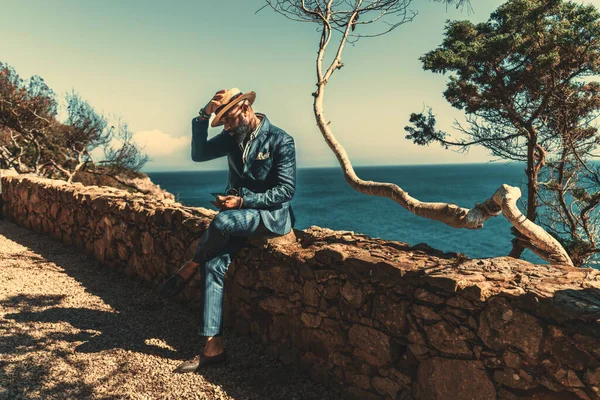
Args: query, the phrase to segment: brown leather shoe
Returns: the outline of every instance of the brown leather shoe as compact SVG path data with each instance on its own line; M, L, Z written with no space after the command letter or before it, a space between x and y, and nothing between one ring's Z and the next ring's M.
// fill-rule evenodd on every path
M224 351L219 354L215 356L198 355L191 359L183 362L172 372L176 373L186 373L195 372L205 367L223 364L227 359L225 351Z

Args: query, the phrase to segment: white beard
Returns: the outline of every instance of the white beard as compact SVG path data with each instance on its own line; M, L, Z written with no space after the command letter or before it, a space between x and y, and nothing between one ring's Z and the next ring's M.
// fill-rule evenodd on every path
M241 145L243 144L244 140L251 132L251 128L249 124L240 124L237 128L233 130L233 133L232 137L233 137L236 144Z

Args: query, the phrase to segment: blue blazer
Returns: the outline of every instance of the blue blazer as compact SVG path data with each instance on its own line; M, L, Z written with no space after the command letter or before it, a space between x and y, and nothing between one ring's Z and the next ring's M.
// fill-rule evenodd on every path
M228 132L223 131L207 141L209 121L197 117L192 120L192 133L191 156L193 161L200 162L227 156L229 165L229 173L226 191L234 187L244 199L243 208L258 209L264 224L271 232L280 235L288 234L294 226L295 219L291 205L291 201L295 192L296 170L295 143L293 138L283 130L270 123L266 115L256 113L262 117L262 121L257 131L249 139L246 163L242 162L242 151Z

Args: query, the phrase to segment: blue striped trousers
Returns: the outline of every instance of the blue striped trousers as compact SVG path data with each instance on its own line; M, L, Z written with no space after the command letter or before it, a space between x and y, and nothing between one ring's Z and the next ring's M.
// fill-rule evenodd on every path
M221 211L216 215L203 235L194 254L193 261L200 264L201 274L201 286L203 290L200 303L201 314L200 319L199 336L222 336L222 315L224 276L232 260L247 242L248 238L256 236L279 236L270 231L263 225L258 209L231 209Z

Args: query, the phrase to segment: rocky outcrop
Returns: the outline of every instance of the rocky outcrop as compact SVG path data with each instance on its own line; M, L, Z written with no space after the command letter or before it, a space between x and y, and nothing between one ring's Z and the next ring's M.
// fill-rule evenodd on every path
M74 177L73 182L79 182L87 186L107 186L125 190L131 192L138 192L149 195L153 198L158 200L175 201L175 196L161 188L160 185L153 183L149 177L145 174L140 172L132 172L115 177L109 175L95 174L84 171L80 171Z
M264 343L267 353L305 369L316 380L342 389L349 398L372 399L600 399L600 271L533 264L506 257L473 261L453 254L445 254L423 245L411 246L400 242L375 239L351 232L312 227L289 237L253 240L235 257L226 277L225 319L229 326ZM187 207L117 190L22 177L3 177L4 214L18 223L85 250L107 265L156 285L188 259L215 212L207 209ZM198 275L181 296L181 300L196 307L200 290Z

